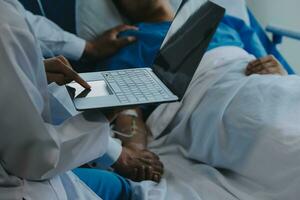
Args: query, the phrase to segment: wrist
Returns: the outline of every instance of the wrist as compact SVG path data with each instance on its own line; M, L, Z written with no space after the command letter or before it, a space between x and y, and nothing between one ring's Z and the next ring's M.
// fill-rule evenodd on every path
M118 170L120 167L121 166L123 165L123 162L124 164L127 156L126 151L127 150L126 147L122 147L121 153L120 154L118 158L111 166L113 169Z
M88 41L86 41L86 43L84 51L82 57L81 56L81 61L88 63L93 62L95 62L97 59L97 50L96 52L95 47L92 42Z

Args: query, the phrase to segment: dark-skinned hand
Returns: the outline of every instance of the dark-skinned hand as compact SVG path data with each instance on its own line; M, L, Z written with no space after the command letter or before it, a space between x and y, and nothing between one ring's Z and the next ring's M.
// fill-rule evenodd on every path
M73 70L72 67L66 58L62 56L57 56L59 57L56 57L44 60L44 64L47 78L49 84L53 82L57 83L59 85L64 85L73 81L77 82L79 84L83 87L87 89L90 89L90 85L84 80L80 77L78 73Z
M263 75L270 74L287 75L287 73L280 63L274 56L270 55L253 61L249 63L246 69L246 75L249 76L253 74L258 74Z
M119 37L119 34L124 31L133 30L137 30L137 27L128 25L121 25L105 32L104 33L93 40L86 43L86 46L83 55L82 60L88 62L95 62L100 61L116 53L122 48L136 41L136 38L131 36L125 37Z
M114 168L115 172L121 175L122 176L138 182L146 180L151 180L156 182L160 181L163 174L163 165L159 159L159 157L153 153L147 150L133 149L127 147L123 147L121 155L118 160L112 167Z

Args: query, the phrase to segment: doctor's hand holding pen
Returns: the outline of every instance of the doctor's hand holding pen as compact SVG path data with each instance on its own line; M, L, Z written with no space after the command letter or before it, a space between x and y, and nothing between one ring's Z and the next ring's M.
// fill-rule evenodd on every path
M249 63L246 69L246 75L249 76L255 74L265 75L272 74L283 75L281 76L287 75L287 73L286 71L277 59L272 55L268 55L268 56L255 60Z

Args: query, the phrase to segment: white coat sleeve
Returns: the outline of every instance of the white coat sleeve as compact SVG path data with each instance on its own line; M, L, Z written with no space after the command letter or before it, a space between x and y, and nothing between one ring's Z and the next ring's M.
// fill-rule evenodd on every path
M69 59L75 60L79 60L81 58L85 48L86 41L80 38L75 35L70 33L63 30L53 22L42 16L35 15L28 11L26 11L25 16L28 22L32 28L42 48L43 54L46 57L51 57L59 55L63 55Z
M79 114L79 113L76 109L65 87L59 87L57 84L53 83L48 86L48 88L50 92L50 101L52 117L52 122L55 124L60 124L72 116ZM122 142L117 139L110 137L109 136L108 147L108 148L105 154L101 157L91 162L90 165L92 167L104 169L106 169L112 166L119 158L122 152L122 147L121 143Z
M104 116L98 113L81 113L69 119L59 126L55 126L45 123L42 115L48 104L44 97L47 90L45 87L43 92L42 88L36 84L38 77L46 77L38 74L42 66L36 66L42 63L41 59L41 54L35 43L35 39L22 23L16 23L16 27L8 25L3 21L0 26L0 103L0 108L2 116L0 118L0 160L1 164L7 172L16 176L29 180L42 180L50 178L77 167L82 164L100 157L106 153L109 134L109 125Z

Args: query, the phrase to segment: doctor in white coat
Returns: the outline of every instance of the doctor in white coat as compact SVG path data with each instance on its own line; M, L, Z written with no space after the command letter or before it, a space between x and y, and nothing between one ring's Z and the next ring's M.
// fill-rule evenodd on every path
M132 29L136 29L136 27L127 25L121 25L106 32L91 41L87 41L80 38L73 34L67 32L45 17L33 14L25 9L22 9L21 13L26 20L31 30L36 35L36 43L40 46L44 57L52 57L58 55L62 55L73 60L79 60L90 63L92 62L96 62L109 56L117 52L121 48L135 41L135 37L125 37L119 38L117 37L120 32ZM133 172L134 167L131 165L137 164L137 158L134 162L128 163L128 158L129 159L133 159L128 156L120 154L126 152L122 146L112 138L109 136L108 143L108 148L105 154L90 165L96 168L106 169L110 167L121 168L127 167L127 170L122 170L122 172L116 171L122 175L128 177L133 177L127 175ZM130 154L134 153L138 155L130 155L136 158L146 157L156 161L156 156L149 152L131 151ZM143 166L139 165L140 171L142 171ZM157 168L153 163L151 167ZM123 163L117 162L118 161L123 161Z
M0 119L0 199L7 200L34 199L64 200L83 199L101 199L76 176L70 170L102 156L109 151L110 130L109 123L104 115L99 112L91 112L79 113L69 118L59 125L53 125L51 121L51 111L50 106L53 99L49 97L42 53L32 29L24 16L25 10L16 0L0 0L0 90L0 108L3 115Z

